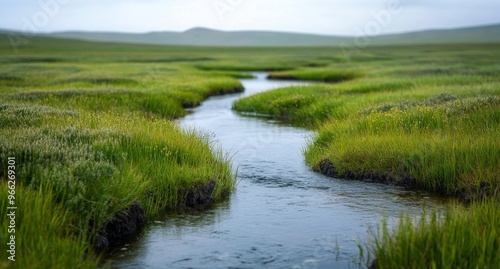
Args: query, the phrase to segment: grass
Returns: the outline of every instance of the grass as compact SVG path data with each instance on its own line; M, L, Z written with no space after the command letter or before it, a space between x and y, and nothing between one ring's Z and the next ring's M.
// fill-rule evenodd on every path
M323 126L314 142L308 148L305 159L310 163L320 163L326 153L329 160L336 165L341 175L347 171L371 171L401 175L409 174L422 188L447 195L457 195L464 191L473 194L484 184L497 188L500 181L497 172L500 161L500 149L497 140L500 129L500 96L482 96L452 100L439 104L427 105L419 104L414 107L402 109L398 106L386 105L361 114L356 118L351 118L340 121L333 121Z
M98 44L75 51L52 51L66 41L34 40L22 55L13 55L7 50L1 51L0 92L0 178L7 178L6 164L8 157L16 157L16 204L18 208L16 223L17 263L2 262L1 266L11 268L96 268L99 260L93 253L93 245L99 228L136 201L144 207L148 218L166 209L174 209L184 204L188 194L193 188L215 182L215 188L211 196L218 202L229 195L235 184L229 158L213 144L208 135L194 130L181 130L172 120L186 114L184 108L196 106L209 96L244 90L236 78L249 76L229 71L203 71L193 66L198 63L190 57L185 64L181 56L176 56L177 61L165 61L162 53L150 55L141 61L125 59L135 52L131 47L125 45L122 52L108 55L107 45ZM2 226L8 222L6 206L2 206ZM7 193L7 184L4 180L0 190ZM7 242L8 233L2 233L0 240ZM146 45L137 54L148 50Z
M365 250L369 257L376 257L371 268L497 268L500 263L500 232L500 205L498 201L489 200L484 202L475 204L468 208L459 205L455 208L451 208L444 212L423 212L419 219L413 219L406 215L401 218L395 229L389 229L385 221L377 233L373 234L372 244Z
M361 73L354 70L337 70L329 68L306 68L302 69L291 70L278 72L273 72L268 75L268 78L273 79L283 79L296 80L311 81L334 82L340 82L354 79L363 75Z
M5 254L0 264L0 268L96 268L98 264L97 259L89 251L86 235L81 233L74 225L78 218L58 203L52 194L48 185L36 190L18 186L16 186L16 204L18 208L16 212L16 254L15 262L10 262ZM9 213L7 199L1 199L1 216L5 216ZM8 188L6 182L0 183L0 191L7 194ZM1 218L1 224L6 230L9 225L7 218ZM2 242L9 242L8 235L4 232L1 237Z
M312 167L319 171L319 164L325 160L330 161L342 177L351 174L391 174L398 178L411 177L422 188L447 195L473 196L486 184L493 189L500 188L500 179L496 172L500 167L500 150L498 144L500 125L500 78L499 65L493 60L500 58L500 51L487 46L471 46L425 47L426 54L410 46L404 50L397 48L390 52L376 49L368 50L366 54L380 55L377 60L355 59L348 63L333 63L328 67L299 69L275 73L282 78L291 75L298 79L325 81L326 74L348 74L356 69L356 75L348 79L339 79L340 83L322 83L289 87L262 93L238 100L233 107L238 111L255 113L287 120L319 131L305 151L306 161Z
M464 192L471 195L481 191L487 183L492 190L498 187L499 150L498 146L500 70L498 45L463 45L372 47L350 56L343 55L341 49L328 47L306 48L207 48L100 43L33 37L15 53L3 34L0 40L0 161L5 165L8 156L16 156L18 168L17 200L19 209L18 229L27 240L19 239L19 256L23 260L15 264L2 262L1 267L38 268L96 268L97 259L90 250L98 227L137 200L150 216L183 203L190 189L215 180L216 186L213 196L219 200L228 195L235 184L229 160L203 133L180 130L171 120L185 115L185 108L197 105L209 96L243 90L236 79L251 76L241 71L268 70L274 77L337 83L320 83L277 90L248 97L235 103L235 109L286 119L318 131L305 153L307 161L313 168L327 158L340 171L373 171L396 174L411 174L421 187L451 195ZM6 178L5 166L0 164L0 177ZM39 233L38 226L47 231L48 238ZM5 182L0 185L0 191L8 190ZM7 221L6 214L1 215L2 226ZM7 241L5 232L0 240Z
M9 156L15 157L18 164L17 179L17 188L26 189L26 193L36 192L38 196L32 203L42 203L42 205L28 206L17 214L24 215L27 210L36 218L63 213L73 217L60 222L74 228L73 244L82 246L68 260L81 260L90 251L95 232L87 236L87 231L98 228L136 200L143 206L150 217L168 208L174 208L186 201L188 192L197 185L215 181L217 186L212 195L218 201L227 196L234 186L234 180L228 158L212 146L208 138L192 131L182 131L170 121L162 119L150 119L139 113L95 112L62 110L37 105L3 104L0 121L12 127L0 131L0 158L5 161ZM41 243L45 237L20 233L23 238L32 238L35 245L28 245L26 250L17 255L28 261L32 259L40 262L40 268L47 268L45 260L56 254L46 255L47 251L37 251L38 247L48 247ZM20 230L35 230L41 223L20 218L16 221ZM50 246L51 252L64 247L72 241L62 236L54 238ZM21 191L17 193L17 199L23 200L27 194ZM35 208L44 205L39 211L31 211ZM63 262L57 266L68 268Z

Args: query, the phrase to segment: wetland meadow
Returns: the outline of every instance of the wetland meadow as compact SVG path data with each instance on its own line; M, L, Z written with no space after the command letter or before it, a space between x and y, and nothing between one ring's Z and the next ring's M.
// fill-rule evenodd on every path
M0 40L0 199L1 227L10 226L8 193L15 197L16 262L1 258L0 268L131 268L138 267L197 268L331 268L355 266L368 268L496 268L500 263L500 48L499 43L371 46L347 57L340 47L206 47L95 42L35 36L15 54L4 31ZM161 259L152 265L140 260L150 245ZM165 254L153 242L158 233L174 243L164 245ZM304 235L320 239L329 234L328 245L300 236L302 228ZM134 244L137 250L128 256L118 252ZM201 246L192 257L175 259ZM9 234L2 230L0 242L9 242ZM15 159L15 173L6 164ZM15 189L7 180L15 174ZM356 233L348 228L359 221ZM143 238L152 238L153 243L142 243ZM246 141L250 147L237 148ZM313 250L314 246L323 246L322 251ZM202 121L195 118L208 112ZM353 233L347 240L341 235ZM386 208L385 214L376 208Z

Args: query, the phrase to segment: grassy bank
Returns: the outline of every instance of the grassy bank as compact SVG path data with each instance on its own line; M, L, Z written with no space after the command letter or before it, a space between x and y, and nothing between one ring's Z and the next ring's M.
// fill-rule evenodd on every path
M17 200L23 202L25 193L38 193L32 203L41 203L43 210L31 212L31 208L24 208L16 224L22 238L34 240L25 248L20 247L18 255L28 262L35 258L42 268L53 262L46 254L48 245L37 241L44 240L40 233L38 222L25 220L24 216L40 217L62 214L61 222L73 228L74 243L89 251L98 229L118 213L136 201L144 207L148 216L153 216L161 210L175 207L185 201L189 191L199 185L213 181L217 184L212 196L219 200L229 193L234 184L228 159L210 145L210 141L197 133L182 131L171 122L161 119L149 119L138 113L93 112L62 110L44 106L3 104L0 121L11 127L0 132L1 142L0 147L2 160L12 157L16 158L17 168L16 172ZM68 245L67 232L53 233L50 248L56 251L58 244ZM81 259L85 253L76 253L68 261ZM2 183L2 190L7 192L7 185Z
M374 56L381 54L378 60L370 61L361 58L347 63L332 63L329 67L313 68L273 73L269 76L284 77L291 75L298 79L318 80L324 81L329 72L332 76L357 70L356 76L342 79L342 83L328 84L324 83L291 87L267 92L241 99L234 104L235 110L263 114L294 122L319 131L305 151L307 164L320 171L320 163L327 161L334 168L336 176L347 178L360 178L375 175L392 179L396 181L411 180L413 184L431 191L449 195L476 196L479 191L498 189L500 181L497 171L500 167L500 149L498 144L500 125L500 67L496 61L500 56L500 51L490 46L445 46L399 49L391 51L369 50L365 53Z
M353 70L362 75L330 81L341 81L335 84L316 84L290 87L262 93L239 100L233 106L237 111L251 112L282 119L318 131L305 150L306 162L315 170L334 177L354 179L371 179L383 182L415 187L473 202L471 207L459 206L444 213L423 213L417 221L404 216L393 231L384 225L365 249L367 263L375 268L495 268L500 263L498 256L500 237L498 192L500 188L500 93L500 50L489 45L459 46L423 46L419 48L370 48L352 58L350 62L336 62L324 67L271 73L270 77L277 78L327 81L324 74L341 74L348 70Z
M0 56L0 163L0 178L7 179L7 158L16 157L16 181L15 204L18 208L16 222L16 263L3 258L0 268L96 268L98 261L92 250L103 226L112 219L128 214L125 210L136 201L145 209L146 217L151 217L163 210L184 205L193 189L213 184L211 199L218 201L229 195L235 184L228 156L214 146L208 135L194 130L182 130L171 120L186 114L184 108L196 106L209 96L241 91L241 85L235 78L248 76L228 71L203 71L194 66L205 59L177 53L175 48L153 50L157 47L119 45L97 44L69 42L69 51L58 47L67 41L35 40L19 54L12 53L4 43ZM8 227L7 195L2 200L2 227ZM10 191L6 180L1 180L0 191L6 194ZM0 240L7 243L10 234L1 233Z
M355 70L337 70L329 68L305 68L301 69L291 70L277 72L273 72L268 75L269 80L270 79L295 80L308 81L333 82L340 82L354 79L363 75L360 72Z

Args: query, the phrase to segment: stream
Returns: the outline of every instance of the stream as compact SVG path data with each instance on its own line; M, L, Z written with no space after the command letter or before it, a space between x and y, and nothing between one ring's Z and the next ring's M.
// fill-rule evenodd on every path
M233 165L238 171L238 183L236 189L227 201L217 204L205 212L168 213L150 222L137 240L112 253L112 268L316 268L364 268L365 264L360 264L358 244L364 244L369 236L369 230L375 232L383 217L387 218L389 223L394 222L403 211L417 217L423 206L434 208L443 206L442 202L425 192L411 191L383 184L335 179L315 173L305 164L302 151L313 132L269 119L243 116L231 110L232 103L238 98L279 87L291 85L298 82L267 80L265 73L254 73L255 79L241 79L246 92L210 98L178 122L182 128L191 128L210 133L215 143L232 156Z

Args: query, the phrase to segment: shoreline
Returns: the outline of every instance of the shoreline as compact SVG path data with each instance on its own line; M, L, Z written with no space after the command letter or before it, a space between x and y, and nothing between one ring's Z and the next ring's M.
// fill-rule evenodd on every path
M346 171L342 173L339 173L331 161L327 159L323 159L320 163L311 167L313 171L332 178L347 180L367 181L390 185L403 187L409 189L415 189L421 191L426 191L445 199L456 199L465 204L470 204L475 202L479 202L493 195L495 191L486 183L482 183L476 193L471 193L464 190L459 191L455 194L449 195L443 193L430 190L418 185L417 180L409 174L403 175L397 175L389 172L357 171Z
M147 213L143 206L137 201L135 201L124 210L116 212L112 219L104 223L98 228L95 242L91 245L96 254L103 254L108 255L109 251L124 244L135 236L141 233L148 223ZM218 182L212 180L204 184L200 183L196 186L189 190L185 201L179 204L177 208L189 208L201 211L205 210L218 200L211 196ZM216 89L205 97L205 99L194 104L183 104L183 109L189 109L198 107L206 100L211 97L222 96L227 94L240 93L244 91L244 87L242 85L229 89ZM179 119L184 116L171 120L171 121Z
M146 211L142 205L136 201L127 208L121 211L117 212L113 218L102 225L98 230L95 241L92 245L96 254L103 254L108 255L110 251L125 244L134 237L141 233L148 223L149 222ZM216 185L216 181L209 181L206 185L200 184L189 192L185 202L183 204L179 204L178 208L188 208L202 211L210 207L216 201L212 194Z

